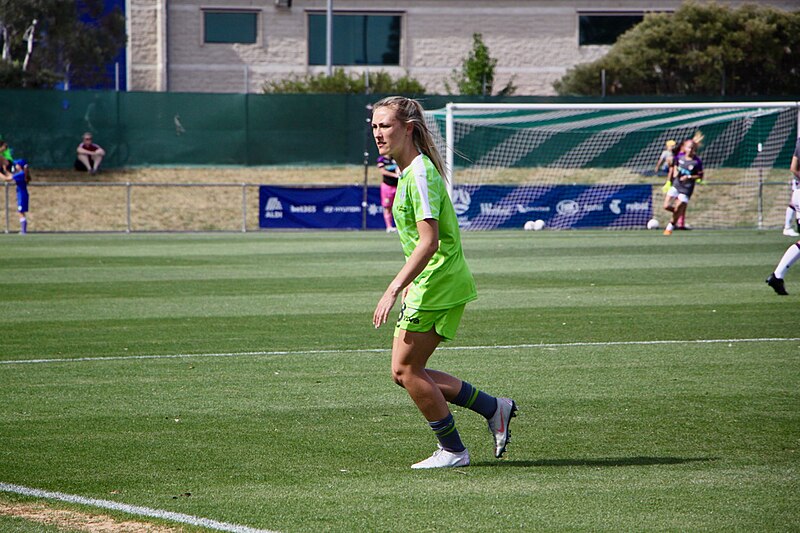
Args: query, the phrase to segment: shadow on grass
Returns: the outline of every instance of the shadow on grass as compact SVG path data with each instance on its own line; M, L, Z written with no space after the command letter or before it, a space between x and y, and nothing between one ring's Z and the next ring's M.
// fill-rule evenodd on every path
M494 462L486 462L472 463L473 466L522 467L614 467L637 466L667 465L714 461L720 459L716 457L662 457L638 456L637 457L619 458L575 459L552 459L530 460L505 460Z

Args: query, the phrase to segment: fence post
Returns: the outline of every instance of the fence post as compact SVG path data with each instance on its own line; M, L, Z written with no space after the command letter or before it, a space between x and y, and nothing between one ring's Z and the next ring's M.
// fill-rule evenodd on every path
M126 182L126 214L127 222L126 233L131 233L131 182Z
M759 162L758 175L758 191L757 214L757 227L759 230L763 229L763 170ZM757 148L759 155L761 154L763 147L762 143L758 143Z
M242 186L242 231L244 234L247 230L247 195L246 197L247 184L243 183Z
M365 134L363 156L364 174L362 196L362 230L367 230L368 188L368 174L370 165L368 148L370 140L372 136L371 131L371 124L373 107L369 102L365 107L366 115Z

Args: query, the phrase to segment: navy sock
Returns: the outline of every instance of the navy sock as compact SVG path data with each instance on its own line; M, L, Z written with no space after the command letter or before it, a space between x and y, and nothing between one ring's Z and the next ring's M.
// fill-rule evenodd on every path
M467 408L476 412L488 419L493 416L497 408L497 402L496 398L484 392L477 389L466 381L462 381L462 387L457 396L451 403Z
M428 422L434 432L442 448L451 452L460 452L466 450L457 431L452 414L448 414L447 418L438 421Z

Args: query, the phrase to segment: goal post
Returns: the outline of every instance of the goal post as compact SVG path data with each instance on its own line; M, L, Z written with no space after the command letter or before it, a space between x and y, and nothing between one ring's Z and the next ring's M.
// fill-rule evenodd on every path
M781 225L788 198L789 162L797 139L800 101L772 102L626 103L547 103L525 104L449 103L445 108L429 111L427 117L440 150L445 154L448 184L463 226L468 229L519 228L529 219L542 219L552 228L606 227L613 228L642 228L652 216L664 221L667 215L661 208L665 178L655 166L669 139L679 143L701 131L704 137L699 152L705 166L705 178L690 201L688 217L697 228L770 227Z

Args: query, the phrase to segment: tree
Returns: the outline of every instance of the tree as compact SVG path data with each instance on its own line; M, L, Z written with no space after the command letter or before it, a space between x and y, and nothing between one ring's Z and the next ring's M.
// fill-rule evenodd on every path
M559 95L599 95L601 91L601 71L606 70L608 93L618 95L687 95L762 96L795 94L800 86L800 12L786 12L767 6L747 5L734 9L716 4L689 1L673 13L648 14L643 21L623 34L604 57L594 62L576 66L553 85Z
M105 77L105 69L125 44L125 19L119 8L104 14L104 0L0 0L0 33L3 39L3 53L0 59L0 87L51 87L58 81L89 86L102 82Z
M331 93L362 94L366 92L388 94L392 93L403 94L425 94L425 87L415 79L408 76L392 79L390 75L383 71L369 72L366 77L361 74L347 74L343 68L336 68L330 77L324 74L299 76L292 76L279 80L265 82L262 87L263 93Z
M491 57L488 48L483 41L481 33L473 33L473 49L462 62L461 71L453 70L452 79L459 93L463 95L491 95L493 90L495 69L498 60ZM498 93L502 95L511 95L516 89L512 80ZM445 87L449 93L454 92L446 80Z

